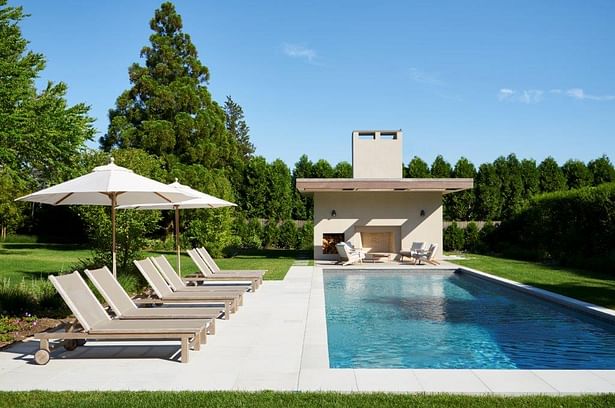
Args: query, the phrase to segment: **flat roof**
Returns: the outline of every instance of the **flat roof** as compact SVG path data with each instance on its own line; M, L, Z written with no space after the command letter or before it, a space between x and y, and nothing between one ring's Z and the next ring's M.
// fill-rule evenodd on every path
M456 192L473 188L473 178L418 178L384 179L346 178L340 179L328 178L324 179L320 178L302 178L296 180L296 188L302 193L325 192L368 191L389 191L412 192L426 192L430 191L446 193Z

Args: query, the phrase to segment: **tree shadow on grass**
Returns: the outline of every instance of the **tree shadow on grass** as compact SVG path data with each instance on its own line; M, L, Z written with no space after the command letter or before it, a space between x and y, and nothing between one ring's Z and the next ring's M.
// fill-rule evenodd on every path
M557 293L580 300L613 309L615 309L615 282L613 287L598 287L572 283L568 282L569 283L549 284L544 284L532 283L531 285L542 289Z
M2 247L6 250L13 250L12 254L22 254L24 249L25 250L48 249L64 251L72 251L78 249L87 249L87 246L80 244L70 244L36 243L2 243Z

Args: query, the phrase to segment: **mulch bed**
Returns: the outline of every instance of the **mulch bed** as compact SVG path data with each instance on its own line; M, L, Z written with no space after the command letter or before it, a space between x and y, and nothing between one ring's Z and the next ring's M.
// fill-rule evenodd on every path
M21 341L34 334L55 328L67 322L69 319L36 318L26 317L2 317L0 320L0 350L4 349L15 342Z

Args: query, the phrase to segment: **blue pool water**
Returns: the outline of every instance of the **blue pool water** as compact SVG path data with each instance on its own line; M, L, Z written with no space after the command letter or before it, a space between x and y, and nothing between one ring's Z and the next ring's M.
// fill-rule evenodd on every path
M531 296L505 286L462 273L450 271L390 272L383 271L337 272L331 270L324 273L327 324L330 368L406 368L577 369L615 369L615 324L610 323Z

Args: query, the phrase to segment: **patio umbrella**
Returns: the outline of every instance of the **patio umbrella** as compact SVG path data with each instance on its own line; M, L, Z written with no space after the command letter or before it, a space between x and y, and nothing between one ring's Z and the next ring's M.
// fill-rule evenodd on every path
M178 271L181 275L180 247L179 230L179 209L186 209L209 208L216 208L232 206L236 206L236 204L224 200L207 194L194 189L188 186L180 184L176 178L175 182L167 185L177 191L197 198L187 200L169 203L154 203L130 205L125 205L117 208L124 209L161 210L175 210L175 219L174 221Z
M145 203L165 203L179 201L194 198L193 196L162 183L136 174L131 170L115 165L112 157L110 163L106 165L97 167L90 173L62 183L16 199L16 201L25 201L36 202L54 205L100 205L111 206L112 232L112 243L113 275L117 276L116 265L115 214L117 205L123 205Z

